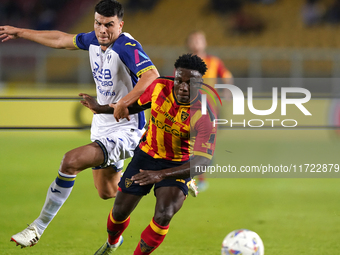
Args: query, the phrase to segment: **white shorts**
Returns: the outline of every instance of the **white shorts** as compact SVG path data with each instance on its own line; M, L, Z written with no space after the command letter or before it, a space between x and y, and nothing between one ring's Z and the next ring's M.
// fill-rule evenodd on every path
M92 169L101 169L110 166L112 166L117 172L123 169L124 163L124 159L128 158L133 157L134 149L138 146L140 139L143 134L145 130L133 129L122 129L122 130L111 132L105 135L99 136L92 134L91 136L91 140L96 143L102 148L104 155L104 163Z

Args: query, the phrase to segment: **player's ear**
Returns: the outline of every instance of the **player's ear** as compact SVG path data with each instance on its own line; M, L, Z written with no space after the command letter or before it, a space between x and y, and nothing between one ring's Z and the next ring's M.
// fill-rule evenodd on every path
M119 26L119 31L121 34L123 26L124 25L124 21L122 21L124 20L120 21Z

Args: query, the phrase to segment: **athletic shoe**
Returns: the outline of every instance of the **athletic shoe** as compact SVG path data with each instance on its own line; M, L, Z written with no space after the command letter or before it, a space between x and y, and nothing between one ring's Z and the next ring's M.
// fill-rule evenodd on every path
M119 246L121 246L123 242L123 238L124 237L120 236L119 241L114 245L110 245L107 241L98 249L94 255L108 255L113 254L113 252L117 250Z
M199 192L198 193L198 188L196 184L194 179L193 178L190 182L189 189L188 191L191 196L196 197L197 197L197 196Z
M20 232L12 236L10 241L12 241L16 243L18 245L16 246L21 245L21 248L30 247L36 245L39 240L41 235L39 235L35 224L33 223L27 227L27 228Z

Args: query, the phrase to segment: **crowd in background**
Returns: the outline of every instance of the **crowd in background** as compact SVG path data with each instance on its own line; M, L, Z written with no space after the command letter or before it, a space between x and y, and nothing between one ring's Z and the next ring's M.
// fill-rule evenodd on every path
M305 4L303 5L302 12L302 17L304 24L308 27L324 24L339 24L340 22L340 0L334 0L332 4L329 6L324 6L324 4L319 0L306 0Z
M0 24L9 24L15 26L31 28L41 30L46 30L55 29L57 23L57 19L58 13L66 4L67 0L36 0L24 1L2 0L0 3Z
M58 24L58 15L66 4L75 1L59 0L58 1L52 0L0 0L0 24L10 24L14 26L31 28L41 30L47 30L56 29ZM260 33L265 28L265 23L257 13L244 12L244 5L248 2L263 4L273 4L283 0L210 0L210 9L214 12L220 15L224 15L229 17L232 24L231 31L242 34L250 32ZM325 6L321 0L306 0L302 7L301 16L304 24L308 27L324 24L340 24L340 0L334 0L331 5ZM126 8L132 11L151 11L160 0L128 0L126 4Z

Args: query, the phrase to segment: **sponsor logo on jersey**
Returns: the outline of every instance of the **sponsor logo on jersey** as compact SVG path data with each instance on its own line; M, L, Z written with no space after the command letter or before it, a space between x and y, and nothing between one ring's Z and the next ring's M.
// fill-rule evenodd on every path
M135 58L135 63L137 67L147 62L151 61L146 55L137 49L136 48L134 52Z
M134 47L135 46L137 45L135 44L133 44L130 42L129 42L124 45L129 45Z
M153 116L151 118L151 122L155 124L157 128L161 129L168 133L170 133L177 137L184 138L188 139L189 137L189 132L181 132L177 129L175 128L171 128L173 127L157 119Z

